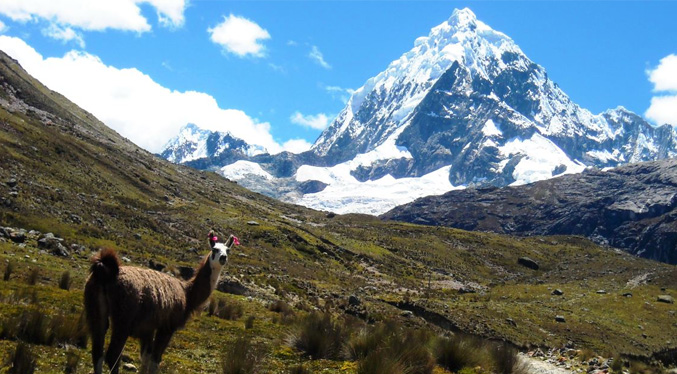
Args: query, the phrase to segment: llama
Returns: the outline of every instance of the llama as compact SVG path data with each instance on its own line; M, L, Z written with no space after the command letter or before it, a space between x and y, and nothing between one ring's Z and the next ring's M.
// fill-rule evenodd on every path
M163 354L176 330L184 327L193 312L203 305L216 286L222 267L226 264L230 247L240 242L232 234L225 243L217 243L218 238L210 231L208 238L212 250L203 260L190 281L184 281L154 270L128 266L122 266L114 249L103 249L92 258L91 273L85 285L84 297L85 309L92 340L92 357L95 374L102 374L103 366L104 339L110 322L112 326L110 343L105 355L105 360L112 373L117 374L119 367L119 360L127 338L131 336L139 339L141 348L141 373L153 374L157 372Z

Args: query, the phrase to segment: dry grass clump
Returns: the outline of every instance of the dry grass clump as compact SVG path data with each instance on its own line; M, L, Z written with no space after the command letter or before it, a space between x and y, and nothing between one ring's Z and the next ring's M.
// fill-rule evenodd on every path
M365 327L347 343L347 351L352 358L359 359L357 374L374 374L381 373L404 374L431 374L436 363L430 349L430 343L432 339L431 333L425 330L417 330L404 327L394 322L386 322L373 327Z
M23 342L19 342L16 347L15 351L10 356L4 366L9 367L8 374L31 374L35 373L36 367L36 360L28 345Z
M229 344L222 360L222 374L254 374L258 372L262 355L260 350L252 344L249 338L245 337L241 337Z
M10 277L14 270L14 264L12 261L8 261L5 270L3 277L4 282L5 281L9 281Z
M209 305L208 310L208 315L218 317L222 319L231 320L237 320L243 316L244 312L244 308L240 303L233 300L229 301L224 299L220 299L212 298Z
M313 359L327 359L338 360L343 357L343 347L349 335L343 324L339 321L333 319L329 313L311 313L304 317L297 320L295 331L289 336L289 342L291 346L301 351Z
M62 314L50 317L47 313L39 307L28 309L17 315L6 317L0 321L0 339L17 340L33 344L45 345L66 344L74 345L82 348L86 347L87 337L87 330L84 315L82 314L78 317L69 316Z
M67 272L62 273L59 283L59 288L66 291L70 290L71 284L72 286L72 281L71 276L69 271L65 271Z

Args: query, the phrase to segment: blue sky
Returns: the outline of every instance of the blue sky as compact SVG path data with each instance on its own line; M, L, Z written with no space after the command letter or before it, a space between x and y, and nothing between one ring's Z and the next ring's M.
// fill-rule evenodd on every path
M0 0L0 48L19 60L26 69L50 87L62 93L135 142L155 153L185 122L195 122L205 128L230 131L248 141L266 146L272 151L305 149L316 139L325 125L342 109L349 94L412 47L415 39L447 19L455 8L469 7L481 21L511 37L533 61L543 66L574 102L596 113L621 105L656 122L677 124L677 1L286 1L114 0L97 5L87 0Z

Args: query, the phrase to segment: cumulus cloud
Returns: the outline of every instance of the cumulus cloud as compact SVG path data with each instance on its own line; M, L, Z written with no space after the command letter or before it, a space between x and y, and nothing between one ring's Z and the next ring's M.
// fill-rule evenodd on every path
M306 151L310 149L312 145L312 144L307 141L303 139L293 139L288 141L283 144L284 149L292 153L301 153Z
M213 28L208 29L211 41L223 47L224 51L243 57L250 55L254 57L263 57L265 54L265 47L261 42L271 37L267 30L264 29L254 22L245 18L231 14L227 17L219 24Z
M324 86L325 90L335 99L339 99L346 105L349 99L356 90L348 88L344 88L337 86Z
M174 136L184 124L193 123L202 128L218 131L227 131L251 144L263 146L271 153L278 153L286 148L274 140L270 132L270 125L252 118L240 110L220 108L214 98L208 94L194 91L181 92L163 87L147 75L136 69L120 69L105 64L96 56L85 52L71 51L62 57L45 58L21 39L0 35L0 49L19 61L26 70L47 86L65 96L93 114L107 125L140 146L152 152L159 152L170 138ZM300 141L290 142L288 147L296 149L300 146Z
M187 0L125 0L103 1L81 0L2 0L2 6L0 6L0 14L4 15L15 21L23 22L36 21L46 21L50 23L90 31L102 31L108 29L113 29L138 32L146 32L152 30L148 21L141 13L140 4L148 4L155 8L159 23L164 26L179 27L184 24L184 12L187 5Z
M654 84L654 91L657 95L652 98L650 106L645 113L646 117L658 124L670 124L677 127L677 55L672 54L661 59L657 67L648 71L649 81Z
M8 30L8 28L1 20L0 22L0 33L2 33Z
M54 39L63 41L65 43L71 41L75 43L81 48L85 48L85 43L83 39L81 34L75 31L70 27L62 27L55 24L51 24L50 26L42 30L42 32L44 35Z
M323 113L320 113L316 115L304 115L298 111L297 111L290 116L290 121L295 124L314 129L319 130L324 130L328 126L330 117Z
M319 65L326 69L331 69L331 65L325 61L324 57L322 53L319 49L318 47L313 45L309 54L308 57Z

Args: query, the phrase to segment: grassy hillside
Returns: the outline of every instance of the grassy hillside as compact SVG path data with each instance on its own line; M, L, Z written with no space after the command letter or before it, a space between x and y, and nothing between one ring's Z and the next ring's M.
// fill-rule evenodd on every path
M193 267L207 251L206 234L212 228L223 236L234 232L243 244L233 252L219 289L241 295L215 291L214 306L225 299L220 311L199 313L172 341L164 360L164 372L219 372L233 341L247 336L260 354L258 364L263 372L296 372L325 370L336 373L365 372L369 356L342 354L315 360L296 342L311 311L326 311L347 330L342 339L355 342L361 329L387 321L434 335L463 332L497 340L506 340L520 347L561 347L571 342L575 348L609 356L621 354L645 356L677 348L677 306L656 301L659 295L677 294L677 269L673 266L644 260L573 237L521 238L381 221L374 217L355 215L337 216L279 202L247 190L216 175L168 163L133 145L60 95L50 91L25 73L16 63L2 53L0 63L0 226L11 227L0 235L0 269L9 279L0 283L0 359L6 372L16 347L24 340L37 358L37 373L59 373L78 357L77 372L87 373L91 368L81 324L82 290L92 252L101 247L113 247L134 266L149 266L151 261L165 265L164 270L179 274L182 267ZM45 233L54 233L68 253L56 254L60 247L39 244ZM124 352L138 365L138 342L131 338ZM520 257L528 257L540 264L537 271L517 263ZM429 338L417 337L418 345L433 344ZM62 287L67 273L71 287ZM488 362L482 370L497 371ZM435 371L445 372L438 360ZM36 332L25 326L43 326ZM553 296L555 288L564 292Z

